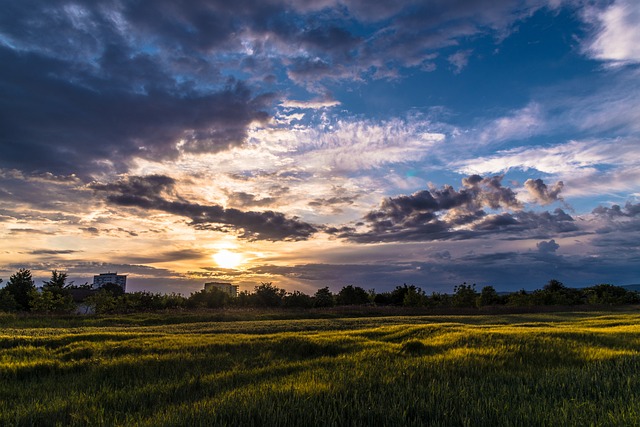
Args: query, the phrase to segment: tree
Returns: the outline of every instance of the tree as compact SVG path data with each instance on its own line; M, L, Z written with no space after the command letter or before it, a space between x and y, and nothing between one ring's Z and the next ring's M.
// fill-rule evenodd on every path
M67 274L53 269L50 281L44 281L41 293L36 293L31 303L32 311L48 313L52 312L63 313L68 313L74 310L75 306L70 290L66 283Z
M519 290L519 291L512 293L507 296L507 305L514 306L526 306L531 305L531 296L523 289Z
M11 276L4 289L4 291L12 296L16 304L16 309L24 311L30 311L30 303L33 296L31 291L35 291L35 285L30 270L26 269L21 269Z
M68 295L69 293L66 282L67 278L67 274L63 272L59 272L53 269L51 279L48 281L44 281L42 286L43 291L48 291L56 295Z
M475 284L471 285L467 285L465 281L463 284L454 287L454 294L452 298L454 307L475 307L478 294L475 288Z
M266 283L262 282L261 285L255 287L255 300L258 305L264 307L277 307L282 305L283 299L287 292L283 289L278 288L270 282Z
M90 296L86 299L86 303L92 308L96 314L104 314L111 313L115 312L118 306L118 302L116 297L111 293L101 288L99 291Z
M205 289L191 294L187 301L187 306L191 308L222 308L229 304L230 296L225 292L216 288L212 288L210 289Z
M432 292L431 296L427 297L425 302L427 306L436 307L447 307L451 306L452 302L452 297L446 293Z
M357 286L350 285L343 287L336 297L336 301L338 305L360 305L369 303L369 294L362 288Z
M314 301L312 297L300 291L297 290L287 294L283 299L283 303L284 307L288 307L293 308L293 307L302 308L310 308L314 306Z
M71 295L56 293L50 290L44 290L38 293L35 289L31 291L32 297L30 303L31 311L39 313L71 313L76 307L76 306Z
M493 286L486 286L481 289L480 295L478 299L478 306L487 306L499 304L501 303L501 299L496 291Z
M0 311L14 311L18 309L17 303L16 303L15 299L11 293L4 288L0 289Z
M584 289L583 292L586 297L589 304L603 304L610 305L633 304L640 302L640 295L636 292L630 291L622 287L609 284L599 284Z
M333 294L328 287L325 287L317 290L313 297L314 301L314 307L333 307L335 304L335 299Z
M404 305L404 300L406 295L413 290L414 292L417 288L413 285L409 286L405 284L402 286L398 286L390 293L389 298L389 304L400 306Z
M584 296L582 292L576 289L566 287L564 284L552 278L541 290L536 290L531 295L531 301L533 305L573 305L582 304L584 301Z
M100 289L105 291L116 297L123 295L125 293L123 288L119 285L114 283L106 283L100 287Z
M403 301L403 306L410 307L415 307L424 306L426 297L424 292L421 288L411 285L407 290L404 296Z

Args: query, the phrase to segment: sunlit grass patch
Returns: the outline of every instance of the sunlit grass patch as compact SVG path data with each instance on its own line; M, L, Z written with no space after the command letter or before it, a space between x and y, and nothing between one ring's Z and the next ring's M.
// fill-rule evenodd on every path
M73 327L17 327L0 332L0 425L302 425L306 426L377 425L458 425L479 426L534 425L640 425L640 385L640 327L636 313L557 313L532 315L362 318L354 319L316 319L181 323L174 319L163 327L154 316L152 325L145 326L121 316L116 321Z

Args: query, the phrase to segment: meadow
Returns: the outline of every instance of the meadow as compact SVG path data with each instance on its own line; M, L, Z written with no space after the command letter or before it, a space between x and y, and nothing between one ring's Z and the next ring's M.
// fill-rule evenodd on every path
M217 314L179 315L80 316L55 319L0 315L0 425L188 426L396 426L558 426L640 425L640 312L594 312L482 315L405 316L221 321Z

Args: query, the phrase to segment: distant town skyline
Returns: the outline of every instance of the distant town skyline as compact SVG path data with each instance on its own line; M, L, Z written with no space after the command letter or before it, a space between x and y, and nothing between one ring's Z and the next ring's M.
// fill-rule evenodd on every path
M442 293L465 281L502 290L539 289L552 278L574 287L605 283L624 285L640 282L640 3L633 0L467 0L451 1L273 0L261 1L96 1L87 3L36 0L4 3L0 23L0 250L0 276L5 282L18 268L29 268L40 285L57 268L79 284L106 270L127 275L127 291L191 293L207 282L230 282L246 291L263 282L311 294L326 285L335 291L350 284L383 292L405 283Z

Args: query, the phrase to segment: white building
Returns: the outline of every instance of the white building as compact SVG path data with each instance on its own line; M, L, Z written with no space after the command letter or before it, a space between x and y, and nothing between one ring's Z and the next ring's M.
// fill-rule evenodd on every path
M238 295L239 285L234 285L230 283L216 282L207 282L204 286L204 290L209 290L215 288L227 293L232 297L237 297Z
M93 281L92 288L97 289L101 288L104 284L110 283L118 285L122 287L123 291L127 292L126 291L126 281L127 275L118 275L116 271L116 273L107 273L100 273L99 275L95 275Z

